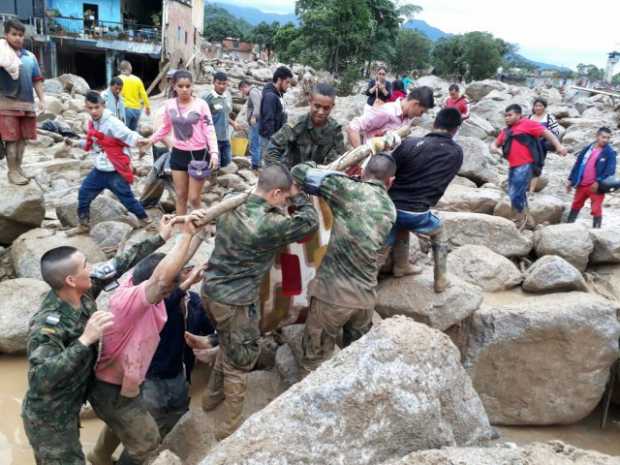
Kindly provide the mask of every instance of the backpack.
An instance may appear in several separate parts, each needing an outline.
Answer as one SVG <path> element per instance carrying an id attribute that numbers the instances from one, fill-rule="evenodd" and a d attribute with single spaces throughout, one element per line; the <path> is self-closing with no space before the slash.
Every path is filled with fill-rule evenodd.
<path id="1" fill-rule="evenodd" d="M 534 173 L 537 177 L 542 170 L 545 162 L 545 153 L 538 139 L 528 134 L 522 134 L 514 135 L 511 128 L 505 128 L 505 140 L 502 147 L 503 157 L 507 159 L 510 153 L 513 140 L 516 140 L 528 148 L 534 161 Z"/>

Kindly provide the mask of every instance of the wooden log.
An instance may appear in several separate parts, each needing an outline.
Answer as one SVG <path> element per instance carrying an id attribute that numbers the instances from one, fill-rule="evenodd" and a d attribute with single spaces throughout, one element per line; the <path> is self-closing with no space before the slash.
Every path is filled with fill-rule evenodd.
<path id="1" fill-rule="evenodd" d="M 337 160 L 327 166 L 327 169 L 340 171 L 344 171 L 351 166 L 358 164 L 368 157 L 377 152 L 385 149 L 389 134 L 387 136 L 375 138 L 371 141 L 344 154 Z M 246 192 L 226 198 L 217 204 L 206 209 L 205 216 L 195 223 L 197 227 L 205 226 L 214 220 L 222 214 L 234 209 L 243 204 L 250 194 L 251 190 Z M 395 131 L 401 138 L 405 138 L 410 134 L 412 129 L 411 125 L 407 125 Z"/>
<path id="2" fill-rule="evenodd" d="M 588 92 L 595 94 L 599 94 L 609 96 L 613 98 L 620 98 L 620 93 L 611 92 L 589 88 L 582 87 L 576 86 L 571 86 L 571 88 L 581 91 Z"/>
<path id="3" fill-rule="evenodd" d="M 151 93 L 155 88 L 163 77 L 167 72 L 171 66 L 171 62 L 168 62 L 160 72 L 155 79 L 151 84 L 146 91 L 147 96 L 148 95 L 152 94 Z"/>

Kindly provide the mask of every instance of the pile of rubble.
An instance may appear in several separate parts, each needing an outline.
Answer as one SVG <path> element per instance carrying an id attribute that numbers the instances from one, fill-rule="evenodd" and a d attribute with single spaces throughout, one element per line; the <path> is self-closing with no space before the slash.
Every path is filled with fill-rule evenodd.
<path id="1" fill-rule="evenodd" d="M 592 141 L 595 130 L 602 125 L 619 128 L 619 109 L 609 97 L 590 97 L 570 90 L 564 95 L 552 88 L 530 89 L 490 80 L 470 83 L 465 89 L 472 102 L 472 115 L 456 138 L 466 154 L 462 170 L 437 207 L 446 225 L 450 245 L 449 264 L 452 286 L 444 294 L 434 294 L 428 246 L 423 240 L 411 240 L 412 256 L 427 267 L 421 275 L 380 280 L 374 330 L 299 383 L 296 362 L 300 327 L 286 327 L 273 343 L 271 363 L 251 374 L 245 424 L 227 440 L 217 445 L 211 429 L 214 417 L 192 409 L 166 440 L 158 464 L 299 464 L 306 463 L 389 464 L 516 463 L 529 458 L 531 464 L 613 464 L 615 459 L 579 451 L 560 444 L 481 448 L 494 434 L 490 425 L 532 425 L 571 424 L 588 416 L 600 401 L 617 354 L 620 331 L 617 314 L 620 295 L 620 242 L 614 228 L 620 224 L 620 201 L 608 195 L 604 229 L 592 231 L 586 218 L 575 224 L 562 224 L 570 200 L 563 187 L 577 150 Z M 80 149 L 67 149 L 58 135 L 45 133 L 27 149 L 25 169 L 37 180 L 24 188 L 6 184 L 3 166 L 0 178 L 0 353 L 23 353 L 28 321 L 47 289 L 39 280 L 39 260 L 44 251 L 59 243 L 77 246 L 91 262 L 103 261 L 115 247 L 125 248 L 145 236 L 134 218 L 110 195 L 102 195 L 92 204 L 93 226 L 90 236 L 66 237 L 63 230 L 76 224 L 77 188 L 93 163 Z M 527 112 L 536 96 L 545 96 L 563 128 L 561 141 L 573 152 L 565 159 L 550 153 L 546 166 L 544 188 L 529 198 L 533 222 L 523 233 L 512 224 L 505 186 L 507 166 L 489 152 L 488 144 L 503 126 L 503 110 L 510 103 L 520 103 Z M 83 109 L 83 86 L 77 77 L 46 81 L 47 107 L 39 121 L 54 120 L 83 135 L 88 118 Z M 208 206 L 218 202 L 229 192 L 243 191 L 257 182 L 248 160 L 241 156 L 206 183 L 203 199 Z M 261 63 L 211 62 L 203 64 L 205 75 L 222 68 L 229 73 L 233 93 L 242 78 L 260 86 L 271 79 L 273 68 Z M 297 80 L 285 100 L 290 119 L 308 112 L 303 81 L 329 79 L 308 67 L 293 67 Z M 338 98 L 333 115 L 343 127 L 364 110 L 365 98 L 362 94 Z M 432 86 L 439 102 L 446 96 L 449 83 L 433 76 L 420 78 L 416 84 Z M 152 161 L 147 158 L 134 163 L 139 178 L 134 188 L 140 193 Z M 419 120 L 415 135 L 423 135 L 432 125 L 434 111 Z M 197 260 L 207 260 L 214 244 L 204 243 Z M 153 122 L 147 119 L 141 129 L 146 133 L 152 130 Z M 244 120 L 240 97 L 235 93 L 240 119 Z M 200 84 L 197 93 L 209 90 L 209 84 Z M 155 209 L 150 212 L 155 219 L 162 213 Z M 172 201 L 164 195 L 164 206 Z"/>

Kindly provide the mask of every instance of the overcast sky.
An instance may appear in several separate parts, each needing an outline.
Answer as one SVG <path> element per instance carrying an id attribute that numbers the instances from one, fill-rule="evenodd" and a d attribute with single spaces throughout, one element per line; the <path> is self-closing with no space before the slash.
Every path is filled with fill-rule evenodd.
<path id="1" fill-rule="evenodd" d="M 411 2 L 422 6 L 424 10 L 418 17 L 433 26 L 450 33 L 457 33 L 479 30 L 487 31 L 510 42 L 517 43 L 522 54 L 531 59 L 574 68 L 579 62 L 592 63 L 605 68 L 608 53 L 613 50 L 620 50 L 620 0 L 590 0 L 586 2 L 577 2 L 554 0 L 522 0 L 518 1 L 476 0 L 415 0 Z M 234 3 L 257 7 L 265 11 L 286 13 L 294 11 L 294 0 L 238 0 Z M 620 64 L 616 71 L 620 72 Z"/>

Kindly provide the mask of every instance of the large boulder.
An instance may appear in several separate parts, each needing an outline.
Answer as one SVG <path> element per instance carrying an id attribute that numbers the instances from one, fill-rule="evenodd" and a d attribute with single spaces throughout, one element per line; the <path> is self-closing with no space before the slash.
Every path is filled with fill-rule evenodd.
<path id="1" fill-rule="evenodd" d="M 7 245 L 11 244 L 17 237 L 31 229 L 40 227 L 43 221 L 45 213 L 44 200 L 43 193 L 33 182 L 26 186 L 16 186 L 5 182 L 4 177 L 0 183 L 0 244 Z"/>
<path id="2" fill-rule="evenodd" d="M 181 459 L 183 465 L 195 465 L 199 463 L 217 443 L 214 432 L 213 426 L 213 422 L 209 415 L 200 409 L 191 409 L 179 420 L 172 430 L 162 441 L 161 449 L 169 450 Z"/>
<path id="3" fill-rule="evenodd" d="M 504 92 L 508 90 L 508 86 L 500 81 L 488 79 L 486 80 L 473 82 L 469 84 L 466 88 L 465 92 L 469 98 L 475 101 L 479 101 L 490 93 L 495 90 Z"/>
<path id="4" fill-rule="evenodd" d="M 154 461 L 150 462 L 150 465 L 185 465 L 183 461 L 179 457 L 169 450 L 163 450 L 157 457 Z"/>
<path id="5" fill-rule="evenodd" d="M 11 254 L 16 272 L 18 277 L 27 278 L 42 279 L 40 271 L 40 260 L 44 253 L 51 249 L 61 246 L 72 246 L 76 248 L 85 255 L 88 262 L 93 263 L 104 261 L 106 257 L 101 250 L 89 236 L 81 235 L 69 238 L 63 233 L 55 233 L 49 230 L 39 228 L 27 232 L 16 239 L 11 248 Z"/>
<path id="6" fill-rule="evenodd" d="M 474 114 L 470 114 L 470 117 L 463 122 L 459 131 L 459 135 L 463 137 L 470 137 L 483 140 L 494 135 L 496 133 L 496 129 L 487 121 L 479 116 Z"/>
<path id="7" fill-rule="evenodd" d="M 605 389 L 610 367 L 618 357 L 618 339 L 620 331 L 617 315 L 618 306 L 608 300 L 588 293 L 572 292 L 519 298 L 516 294 L 509 304 L 486 304 L 466 322 L 464 331 L 466 335 L 461 348 L 465 365 L 482 400 L 493 424 L 506 425 L 537 425 L 570 424 L 578 421 L 590 414 L 599 402 Z"/>
<path id="8" fill-rule="evenodd" d="M 533 245 L 532 240 L 527 236 L 520 234 L 513 222 L 503 218 L 482 214 L 458 212 L 446 212 L 441 214 L 450 245 L 453 249 L 465 245 L 483 245 L 497 253 L 509 257 L 519 257 L 528 255 L 532 249 Z"/>
<path id="9" fill-rule="evenodd" d="M 528 292 L 539 292 L 578 291 L 587 291 L 587 287 L 581 272 L 568 262 L 559 256 L 548 255 L 539 259 L 527 269 L 522 288 Z"/>
<path id="10" fill-rule="evenodd" d="M 494 252 L 485 246 L 477 245 L 465 245 L 454 250 L 448 257 L 448 269 L 450 273 L 455 275 L 469 283 L 481 287 L 484 291 L 493 292 L 507 290 L 517 286 L 522 282 L 523 278 L 521 273 L 514 263 L 505 257 Z"/>
<path id="11" fill-rule="evenodd" d="M 451 184 L 446 191 L 436 206 L 438 210 L 457 212 L 461 211 L 477 213 L 492 214 L 497 204 L 502 197 L 502 193 L 498 190 L 485 188 L 473 188 L 467 187 L 457 184 Z"/>
<path id="12" fill-rule="evenodd" d="M 444 334 L 404 317 L 398 317 L 383 321 L 364 337 L 336 355 L 245 422 L 233 435 L 221 443 L 202 461 L 201 465 L 245 464 L 278 465 L 329 464 L 343 463 L 361 465 L 379 464 L 417 450 L 453 445 L 470 444 L 490 438 L 492 434 L 485 412 L 461 364 L 459 351 Z"/>
<path id="13" fill-rule="evenodd" d="M 620 459 L 615 457 L 588 450 L 582 450 L 558 441 L 553 441 L 545 444 L 537 443 L 520 446 L 513 444 L 482 448 L 445 448 L 441 450 L 432 450 L 412 453 L 402 459 L 389 462 L 381 465 L 620 465 Z"/>
<path id="14" fill-rule="evenodd" d="M 496 168 L 497 160 L 491 156 L 488 145 L 480 140 L 470 137 L 458 137 L 456 141 L 462 147 L 464 155 L 463 163 L 459 172 L 459 175 L 470 179 L 480 185 L 489 182 L 493 183 L 497 181 L 498 176 Z"/>
<path id="15" fill-rule="evenodd" d="M 72 74 L 64 74 L 58 77 L 58 79 L 64 86 L 65 90 L 70 93 L 75 94 L 85 95 L 90 89 L 90 87 L 85 79 L 79 76 Z"/>
<path id="16" fill-rule="evenodd" d="M 46 101 L 49 96 L 47 94 L 61 94 L 64 90 L 64 86 L 61 81 L 55 78 L 51 79 L 46 79 L 43 84 L 44 88 L 44 91 L 46 95 Z"/>
<path id="17" fill-rule="evenodd" d="M 505 102 L 489 99 L 485 99 L 471 106 L 471 112 L 478 117 L 487 121 L 493 128 L 496 133 L 505 126 L 504 111 L 506 106 Z"/>
<path id="18" fill-rule="evenodd" d="M 529 196 L 528 204 L 529 214 L 534 225 L 545 224 L 551 225 L 560 223 L 567 203 L 552 195 L 540 194 Z M 505 196 L 497 203 L 493 213 L 494 215 L 509 219 L 513 218 L 514 215 L 509 198 Z"/>
<path id="19" fill-rule="evenodd" d="M 546 227 L 536 231 L 534 238 L 536 254 L 540 257 L 547 255 L 556 255 L 562 257 L 574 266 L 580 271 L 585 271 L 588 264 L 589 257 L 594 249 L 593 242 L 588 230 L 582 224 L 561 224 Z"/>
<path id="20" fill-rule="evenodd" d="M 400 278 L 387 278 L 380 282 L 377 293 L 376 311 L 382 318 L 387 318 L 397 315 L 403 315 L 442 331 L 447 329 L 459 323 L 468 317 L 479 308 L 483 300 L 480 288 L 465 282 L 455 276 L 450 276 L 450 286 L 443 293 L 435 293 L 433 289 L 433 276 L 429 269 L 420 275 L 413 275 Z"/>
<path id="21" fill-rule="evenodd" d="M 590 231 L 590 235 L 593 241 L 594 248 L 590 256 L 589 261 L 590 264 L 620 263 L 620 237 L 615 230 L 607 229 L 594 229 Z"/>
<path id="22" fill-rule="evenodd" d="M 137 218 L 126 210 L 124 206 L 116 199 L 106 195 L 100 195 L 90 204 L 90 223 L 91 227 L 99 223 L 110 221 L 117 221 L 126 223 L 132 226 L 137 226 Z M 56 208 L 56 214 L 62 225 L 66 227 L 73 227 L 78 225 L 79 221 L 77 210 L 78 203 L 77 194 L 73 194 L 63 198 Z"/>
<path id="23" fill-rule="evenodd" d="M 91 230 L 90 234 L 99 247 L 109 249 L 118 249 L 128 238 L 133 230 L 133 228 L 128 224 L 117 221 L 105 221 L 95 225 Z"/>
<path id="24" fill-rule="evenodd" d="M 30 320 L 37 310 L 50 289 L 44 281 L 28 278 L 19 278 L 0 282 L 0 353 L 23 353 L 26 349 L 27 337 Z"/>
<path id="25" fill-rule="evenodd" d="M 256 80 L 264 82 L 271 81 L 273 76 L 273 71 L 269 68 L 260 68 L 256 69 L 252 69 L 250 72 L 251 76 Z"/>

